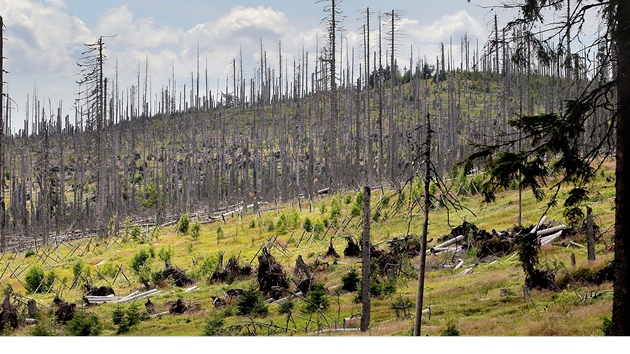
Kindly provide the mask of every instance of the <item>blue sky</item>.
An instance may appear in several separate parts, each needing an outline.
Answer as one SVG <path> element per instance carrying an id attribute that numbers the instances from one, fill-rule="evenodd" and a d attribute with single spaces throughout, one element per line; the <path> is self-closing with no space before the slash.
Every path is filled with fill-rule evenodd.
<path id="1" fill-rule="evenodd" d="M 126 90 L 137 81 L 138 66 L 144 80 L 145 61 L 148 57 L 152 95 L 168 84 L 173 70 L 180 90 L 185 82 L 190 86 L 190 73 L 196 70 L 196 50 L 199 43 L 202 75 L 207 57 L 210 88 L 215 94 L 218 86 L 223 88 L 233 59 L 238 57 L 239 50 L 243 51 L 246 79 L 253 77 L 261 39 L 272 64 L 276 61 L 278 42 L 282 42 L 283 57 L 292 66 L 293 59 L 299 56 L 303 47 L 315 59 L 315 43 L 323 44 L 325 27 L 322 23 L 324 3 L 318 3 L 314 0 L 253 0 L 219 1 L 114 0 L 102 1 L 68 0 L 0 0 L 0 11 L 5 23 L 5 63 L 7 88 L 15 103 L 11 113 L 14 130 L 21 128 L 26 114 L 26 97 L 37 89 L 37 97 L 48 107 L 49 100 L 55 111 L 59 101 L 63 101 L 64 113 L 73 116 L 72 108 L 78 87 L 76 83 L 77 65 L 85 43 L 94 43 L 99 36 L 116 35 L 105 39 L 107 60 L 106 75 L 113 79 L 115 64 L 118 60 L 120 89 Z M 344 48 L 355 49 L 356 71 L 360 60 L 362 12 L 368 6 L 374 13 L 371 19 L 375 37 L 378 12 L 394 11 L 401 13 L 400 28 L 401 38 L 396 48 L 398 61 L 408 65 L 411 46 L 416 58 L 426 57 L 433 61 L 441 42 L 448 43 L 450 37 L 457 46 L 465 33 L 471 41 L 471 49 L 478 39 L 481 47 L 490 32 L 494 11 L 478 5 L 499 4 L 492 0 L 446 0 L 442 1 L 406 0 L 373 1 L 345 0 L 340 5 L 344 13 Z M 458 56 L 459 48 L 452 52 Z"/>

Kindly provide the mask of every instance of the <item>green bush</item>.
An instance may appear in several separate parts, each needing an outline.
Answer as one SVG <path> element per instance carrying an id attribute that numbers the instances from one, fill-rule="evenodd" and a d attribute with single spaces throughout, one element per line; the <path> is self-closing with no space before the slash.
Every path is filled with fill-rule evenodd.
<path id="1" fill-rule="evenodd" d="M 222 328 L 224 324 L 225 321 L 223 316 L 216 314 L 210 318 L 206 320 L 206 324 L 204 328 L 204 332 L 203 332 L 205 336 L 220 336 L 222 333 Z"/>
<path id="2" fill-rule="evenodd" d="M 308 293 L 307 297 L 307 301 L 304 307 L 304 312 L 311 313 L 319 311 L 325 311 L 329 308 L 330 304 L 330 299 L 325 288 L 323 284 L 319 283 L 314 283 Z"/>
<path id="3" fill-rule="evenodd" d="M 279 308 L 279 314 L 288 314 L 292 312 L 295 304 L 294 303 L 293 301 L 289 300 L 282 303 Z"/>
<path id="4" fill-rule="evenodd" d="M 223 229 L 221 225 L 219 223 L 219 225 L 216 232 L 217 244 L 219 244 L 220 240 L 224 239 L 225 238 L 225 234 Z"/>
<path id="5" fill-rule="evenodd" d="M 362 213 L 362 207 L 359 206 L 355 204 L 355 205 L 352 206 L 350 213 L 351 216 L 354 217 L 360 216 Z"/>
<path id="6" fill-rule="evenodd" d="M 178 225 L 178 231 L 183 234 L 185 234 L 189 231 L 190 221 L 188 214 L 183 214 L 180 218 Z"/>
<path id="7" fill-rule="evenodd" d="M 343 276 L 342 277 L 342 288 L 344 291 L 353 292 L 357 291 L 361 280 L 361 278 L 358 273 L 358 271 L 354 268 L 352 268 L 348 273 Z"/>
<path id="8" fill-rule="evenodd" d="M 193 241 L 197 241 L 199 239 L 200 235 L 200 230 L 201 226 L 198 220 L 192 225 L 191 230 L 191 238 Z"/>
<path id="9" fill-rule="evenodd" d="M 56 334 L 54 330 L 48 325 L 46 325 L 40 322 L 38 322 L 34 327 L 33 326 L 29 332 L 30 337 L 31 336 L 56 336 Z"/>
<path id="10" fill-rule="evenodd" d="M 153 249 L 152 248 L 147 251 L 143 249 L 138 254 L 134 255 L 131 261 L 131 267 L 133 271 L 139 279 L 144 285 L 148 287 L 149 283 L 152 279 L 152 275 L 151 266 L 153 258 L 155 257 Z"/>
<path id="11" fill-rule="evenodd" d="M 340 216 L 341 214 L 341 204 L 338 199 L 337 197 L 334 197 L 331 203 L 331 206 L 330 217 L 334 219 L 335 218 Z"/>
<path id="12" fill-rule="evenodd" d="M 238 315 L 256 315 L 262 317 L 267 316 L 268 312 L 268 307 L 260 293 L 257 291 L 251 289 L 245 291 L 240 297 L 237 303 Z"/>
<path id="13" fill-rule="evenodd" d="M 117 326 L 117 334 L 122 334 L 128 332 L 131 328 L 133 326 L 139 323 L 143 320 L 143 316 L 140 312 L 138 308 L 138 304 L 134 302 L 130 306 L 125 312 L 120 306 L 115 309 L 112 314 L 112 323 Z"/>
<path id="14" fill-rule="evenodd" d="M 102 326 L 98 317 L 92 314 L 81 311 L 74 314 L 74 318 L 67 323 L 66 328 L 67 333 L 72 336 L 98 336 L 102 330 Z"/>
<path id="15" fill-rule="evenodd" d="M 52 269 L 46 276 L 43 269 L 38 266 L 31 266 L 28 271 L 25 278 L 25 283 L 26 290 L 30 293 L 44 293 L 49 291 L 53 284 L 55 279 L 55 274 Z"/>
<path id="16" fill-rule="evenodd" d="M 166 247 L 163 247 L 159 249 L 158 255 L 159 259 L 163 261 L 165 265 L 165 267 L 169 267 L 171 265 L 171 261 L 174 254 L 174 249 L 170 246 Z"/>
<path id="17" fill-rule="evenodd" d="M 459 331 L 456 327 L 455 323 L 453 321 L 449 321 L 446 328 L 441 331 L 441 335 L 444 336 L 460 336 L 460 332 Z"/>
<path id="18" fill-rule="evenodd" d="M 140 226 L 136 225 L 132 227 L 130 232 L 131 234 L 131 238 L 136 242 L 141 242 L 145 241 L 142 238 L 142 231 Z"/>
<path id="19" fill-rule="evenodd" d="M 309 219 L 311 218 L 306 217 L 303 224 L 303 227 L 306 232 L 312 232 L 313 230 L 313 225 L 311 220 Z"/>

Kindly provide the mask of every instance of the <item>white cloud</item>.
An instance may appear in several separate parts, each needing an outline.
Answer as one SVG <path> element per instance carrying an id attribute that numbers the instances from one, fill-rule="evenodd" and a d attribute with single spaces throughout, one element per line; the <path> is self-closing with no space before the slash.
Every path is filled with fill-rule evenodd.
<path id="1" fill-rule="evenodd" d="M 408 32 L 411 40 L 421 44 L 438 44 L 441 42 L 447 42 L 451 36 L 457 39 L 467 33 L 469 37 L 483 37 L 487 32 L 482 24 L 476 19 L 469 15 L 467 11 L 460 11 L 450 15 L 444 16 L 428 25 L 421 25 L 417 20 L 407 19 L 400 24 L 403 31 Z"/>
<path id="2" fill-rule="evenodd" d="M 151 18 L 134 19 L 134 17 L 126 4 L 108 11 L 100 18 L 96 31 L 99 35 L 108 36 L 117 36 L 109 42 L 122 48 L 134 48 L 138 49 L 155 48 L 160 48 L 175 45 L 179 43 L 183 32 L 181 29 L 159 24 Z"/>
<path id="3" fill-rule="evenodd" d="M 4 37 L 7 38 L 5 48 L 6 66 L 16 72 L 44 72 L 66 71 L 69 65 L 75 62 L 76 54 L 81 52 L 83 41 L 89 38 L 90 31 L 81 20 L 66 13 L 62 1 L 52 1 L 50 6 L 30 1 L 13 2 L 9 1 L 0 1 L 6 28 Z"/>

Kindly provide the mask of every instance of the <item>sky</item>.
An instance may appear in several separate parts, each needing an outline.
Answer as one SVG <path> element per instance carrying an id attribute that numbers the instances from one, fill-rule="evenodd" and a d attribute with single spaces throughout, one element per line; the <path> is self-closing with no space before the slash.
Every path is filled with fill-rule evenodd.
<path id="1" fill-rule="evenodd" d="M 201 64 L 202 92 L 205 85 L 204 73 L 207 61 L 209 88 L 214 93 L 225 90 L 226 80 L 230 77 L 232 62 L 242 49 L 244 64 L 244 77 L 248 80 L 253 77 L 259 61 L 261 39 L 269 60 L 269 65 L 277 70 L 278 42 L 282 44 L 283 60 L 292 68 L 293 60 L 299 58 L 303 48 L 314 61 L 317 43 L 322 46 L 325 41 L 324 6 L 328 3 L 315 0 L 242 0 L 230 1 L 186 0 L 182 1 L 162 0 L 0 0 L 0 13 L 4 21 L 5 92 L 12 98 L 11 118 L 13 133 L 22 128 L 26 113 L 27 95 L 32 103 L 34 92 L 49 114 L 50 108 L 55 112 L 61 101 L 64 114 L 73 117 L 80 69 L 77 65 L 88 43 L 94 43 L 103 35 L 107 60 L 104 70 L 106 76 L 113 80 L 118 62 L 120 90 L 125 90 L 135 84 L 140 71 L 142 82 L 148 70 L 152 96 L 168 85 L 173 72 L 180 91 L 186 83 L 190 89 L 191 72 L 196 72 L 198 45 Z M 467 34 L 472 47 L 483 46 L 491 30 L 494 13 L 499 13 L 500 21 L 508 19 L 500 11 L 486 6 L 498 4 L 499 0 L 442 0 L 391 0 L 387 1 L 363 0 L 343 0 L 340 5 L 343 15 L 342 51 L 355 49 L 355 71 L 360 60 L 365 9 L 369 7 L 371 12 L 372 44 L 376 44 L 378 14 L 393 11 L 400 14 L 396 55 L 400 67 L 407 66 L 413 47 L 414 63 L 425 56 L 433 63 L 441 42 L 448 44 L 452 37 L 454 55 L 458 57 L 460 38 Z"/>

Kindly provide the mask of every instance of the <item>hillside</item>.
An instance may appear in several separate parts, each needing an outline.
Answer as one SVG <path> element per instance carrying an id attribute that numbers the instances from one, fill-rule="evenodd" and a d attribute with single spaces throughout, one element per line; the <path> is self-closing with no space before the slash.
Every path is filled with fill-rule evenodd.
<path id="1" fill-rule="evenodd" d="M 257 212 L 244 204 L 242 209 L 227 210 L 211 219 L 191 216 L 186 233 L 181 223 L 158 226 L 127 224 L 107 236 L 52 243 L 16 253 L 4 253 L 0 258 L 0 285 L 18 312 L 19 326 L 15 329 L 5 328 L 3 335 L 68 335 L 82 329 L 99 328 L 91 335 L 172 336 L 222 335 L 329 336 L 408 336 L 412 333 L 418 258 L 411 245 L 399 258 L 390 258 L 389 274 L 374 274 L 370 329 L 366 334 L 355 330 L 341 331 L 345 318 L 350 319 L 361 312 L 361 304 L 356 302 L 357 292 L 342 290 L 343 280 L 352 269 L 360 270 L 360 258 L 344 256 L 348 238 L 358 240 L 361 232 L 360 193 L 346 189 L 304 200 L 262 204 Z M 598 271 L 607 266 L 613 257 L 611 249 L 614 191 L 614 164 L 606 163 L 600 176 L 590 188 L 595 195 L 589 203 L 595 214 L 597 262 L 588 263 L 585 249 L 568 243 L 587 244 L 581 232 L 565 230 L 562 237 L 542 247 L 540 267 L 554 272 L 558 289 L 524 291 L 524 273 L 517 256 L 518 245 L 510 242 L 508 251 L 477 257 L 484 248 L 470 236 L 458 253 L 428 254 L 424 304 L 431 309 L 423 317 L 422 333 L 437 337 L 447 333 L 468 336 L 600 336 L 605 318 L 610 318 L 612 302 L 612 282 L 597 280 Z M 464 184 L 459 198 L 470 211 L 447 211 L 435 205 L 430 212 L 429 247 L 435 247 L 454 228 L 466 221 L 481 229 L 503 231 L 514 227 L 518 210 L 517 191 L 504 191 L 493 204 L 482 204 L 470 184 Z M 421 213 L 410 197 L 417 195 L 420 185 L 415 183 L 398 194 L 385 188 L 372 191 L 372 241 L 378 251 L 390 256 L 388 240 L 418 234 L 421 227 Z M 266 251 L 282 267 L 271 273 L 284 276 L 289 292 L 275 297 L 289 300 L 265 302 L 272 295 L 258 296 L 261 286 L 257 279 L 261 257 Z M 111 287 L 118 298 L 147 292 L 142 277 L 155 292 L 135 301 L 85 306 L 85 285 Z M 304 298 L 290 296 L 304 275 L 293 270 L 300 255 L 314 277 L 308 299 L 322 305 L 318 310 L 308 309 Z M 526 190 L 523 194 L 523 226 L 538 223 L 546 204 L 537 202 Z M 75 319 L 65 324 L 55 321 L 55 296 L 76 306 Z M 229 264 L 246 270 L 251 265 L 251 275 L 210 278 Z M 167 263 L 194 279 L 194 283 L 175 284 L 174 279 L 186 279 L 175 271 L 175 277 L 161 280 Z M 546 220 L 562 224 L 561 209 L 551 209 Z M 30 316 L 27 309 L 28 299 L 35 299 L 39 314 Z M 326 257 L 330 245 L 341 257 Z M 243 291 L 239 298 L 228 298 L 235 288 Z M 499 244 L 508 238 L 496 235 L 492 242 Z M 25 289 L 34 282 L 39 284 L 35 292 Z M 348 320 L 346 328 L 357 328 L 355 320 Z M 247 308 L 258 314 L 238 315 Z M 573 254 L 577 264 L 570 264 Z"/>

